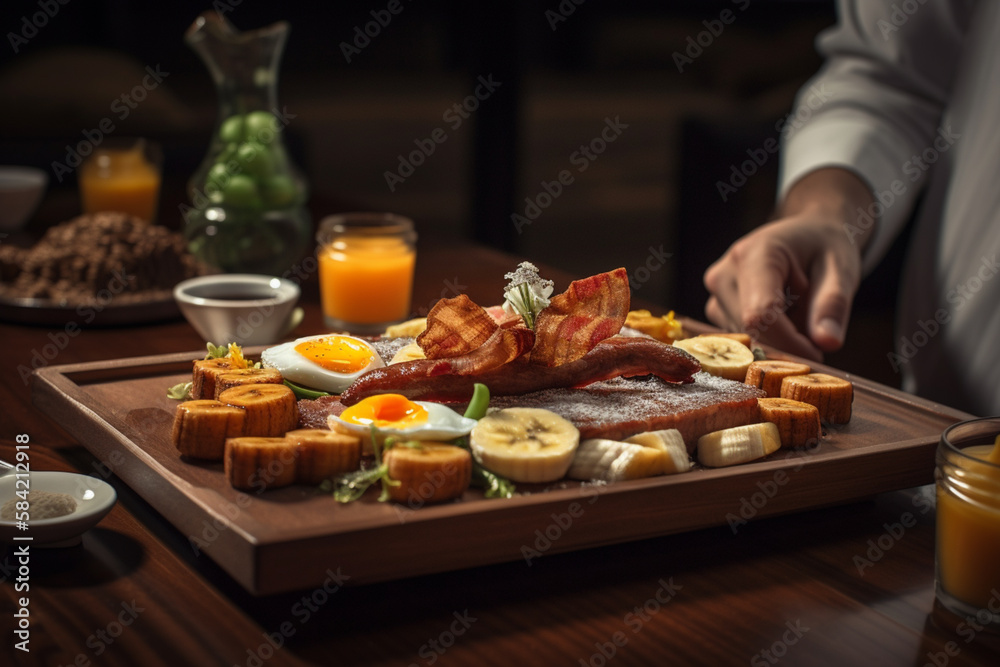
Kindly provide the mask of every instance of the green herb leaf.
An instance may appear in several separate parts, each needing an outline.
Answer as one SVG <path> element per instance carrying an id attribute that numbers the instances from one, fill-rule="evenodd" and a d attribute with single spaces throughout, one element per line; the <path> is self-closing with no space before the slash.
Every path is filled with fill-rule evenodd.
<path id="1" fill-rule="evenodd" d="M 471 480 L 473 485 L 484 490 L 484 496 L 487 498 L 510 498 L 514 496 L 516 491 L 516 486 L 512 481 L 487 470 L 474 460 Z"/>
<path id="2" fill-rule="evenodd" d="M 488 387 L 481 383 L 475 383 L 473 395 L 468 405 L 464 414 L 466 418 L 478 420 L 486 415 L 490 398 L 490 393 Z"/>
<path id="3" fill-rule="evenodd" d="M 191 397 L 190 392 L 194 382 L 188 381 L 189 382 L 180 383 L 167 389 L 167 397 L 174 400 L 187 400 Z"/>
<path id="4" fill-rule="evenodd" d="M 284 384 L 290 388 L 295 396 L 300 399 L 307 399 L 312 400 L 324 396 L 330 396 L 330 392 L 309 389 L 293 383 L 285 379 Z"/>
<path id="5" fill-rule="evenodd" d="M 228 354 L 228 346 L 217 346 L 210 342 L 206 342 L 207 352 L 205 359 L 225 358 Z"/>
<path id="6" fill-rule="evenodd" d="M 387 465 L 383 464 L 369 469 L 355 471 L 337 476 L 323 485 L 320 489 L 332 491 L 335 500 L 342 503 L 352 502 L 362 497 L 371 485 L 381 480 L 387 475 L 388 470 Z"/>

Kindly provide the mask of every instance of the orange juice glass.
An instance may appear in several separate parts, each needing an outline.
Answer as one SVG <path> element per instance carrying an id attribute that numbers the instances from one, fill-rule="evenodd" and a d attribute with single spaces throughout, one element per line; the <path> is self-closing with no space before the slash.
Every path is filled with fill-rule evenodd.
<path id="1" fill-rule="evenodd" d="M 937 598 L 945 608 L 964 617 L 975 617 L 976 622 L 995 630 L 1000 630 L 1000 465 L 987 460 L 994 447 L 994 439 L 1000 431 L 1000 417 L 971 420 L 950 426 L 943 434 L 937 452 L 936 484 L 937 494 L 936 581 Z"/>
<path id="2" fill-rule="evenodd" d="M 326 217 L 321 223 L 317 235 L 320 290 L 325 323 L 333 329 L 364 333 L 379 333 L 388 325 L 406 319 L 410 312 L 416 252 L 416 234 L 411 220 L 401 216 L 383 213 L 349 213 Z"/>
<path id="3" fill-rule="evenodd" d="M 97 147 L 93 154 L 80 168 L 79 179 L 84 213 L 94 213 L 102 211 L 117 211 L 130 214 L 151 223 L 155 218 L 161 181 L 160 161 L 157 148 L 140 138 L 130 145 Z"/>

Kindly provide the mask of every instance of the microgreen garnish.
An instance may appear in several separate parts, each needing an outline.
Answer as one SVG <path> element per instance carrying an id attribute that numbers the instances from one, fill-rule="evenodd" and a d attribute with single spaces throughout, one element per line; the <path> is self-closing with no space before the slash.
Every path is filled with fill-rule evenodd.
<path id="1" fill-rule="evenodd" d="M 167 397 L 174 400 L 187 400 L 190 396 L 190 392 L 194 382 L 188 381 L 172 386 L 167 389 Z"/>
<path id="2" fill-rule="evenodd" d="M 516 489 L 515 484 L 510 480 L 490 472 L 474 461 L 471 480 L 474 485 L 484 490 L 484 496 L 487 498 L 510 498 L 514 496 Z"/>
<path id="3" fill-rule="evenodd" d="M 326 492 L 332 492 L 334 499 L 342 503 L 352 502 L 360 498 L 375 482 L 381 482 L 382 488 L 378 500 L 384 502 L 390 499 L 390 487 L 399 486 L 401 482 L 391 479 L 388 473 L 388 464 L 383 461 L 382 451 L 383 447 L 387 450 L 395 446 L 411 446 L 420 444 L 411 442 L 397 443 L 393 437 L 386 438 L 383 446 L 378 443 L 376 426 L 371 425 L 371 434 L 375 465 L 370 468 L 343 474 L 321 483 L 320 490 Z"/>
<path id="4" fill-rule="evenodd" d="M 506 312 L 515 312 L 522 317 L 529 328 L 533 329 L 537 315 L 550 304 L 549 297 L 553 291 L 554 285 L 553 281 L 543 279 L 539 276 L 537 267 L 528 261 L 520 263 L 515 271 L 505 274 L 504 278 L 510 281 L 504 292 L 505 299 L 503 307 Z"/>

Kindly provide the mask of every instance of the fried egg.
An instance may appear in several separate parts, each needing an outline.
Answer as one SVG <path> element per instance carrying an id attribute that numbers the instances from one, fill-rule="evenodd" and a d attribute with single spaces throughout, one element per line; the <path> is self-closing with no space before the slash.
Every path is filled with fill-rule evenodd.
<path id="1" fill-rule="evenodd" d="M 262 365 L 276 369 L 289 381 L 306 387 L 336 394 L 341 393 L 361 375 L 369 370 L 384 367 L 384 362 L 372 346 L 362 339 L 343 335 L 328 334 L 302 338 L 265 349 L 261 355 Z"/>
<path id="2" fill-rule="evenodd" d="M 476 424 L 476 420 L 465 418 L 443 404 L 419 401 L 411 401 L 399 394 L 380 394 L 366 398 L 347 408 L 338 416 L 331 415 L 328 420 L 332 430 L 358 435 L 364 438 L 370 436 L 373 425 L 381 438 L 392 436 L 402 439 L 426 441 L 445 441 L 467 435 Z"/>

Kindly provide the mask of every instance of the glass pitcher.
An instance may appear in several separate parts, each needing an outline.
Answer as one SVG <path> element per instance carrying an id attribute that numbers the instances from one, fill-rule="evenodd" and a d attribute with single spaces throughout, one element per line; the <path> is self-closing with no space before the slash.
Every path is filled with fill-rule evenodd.
<path id="1" fill-rule="evenodd" d="M 187 184 L 191 205 L 183 207 L 185 237 L 191 252 L 210 267 L 226 272 L 281 275 L 301 258 L 311 238 L 311 223 L 305 204 L 308 195 L 305 180 L 288 157 L 282 132 L 290 117 L 277 107 L 277 71 L 289 28 L 284 21 L 256 30 L 241 32 L 216 11 L 202 13 L 185 33 L 185 42 L 204 60 L 218 90 L 219 118 L 206 156 Z"/>

